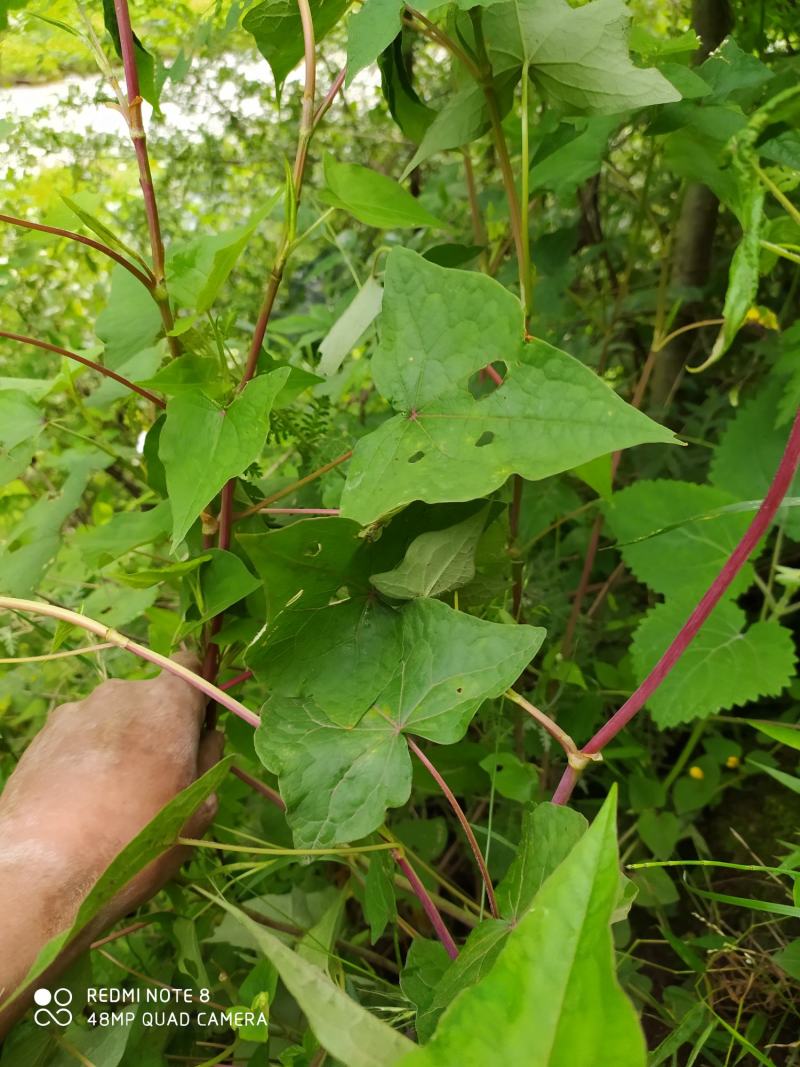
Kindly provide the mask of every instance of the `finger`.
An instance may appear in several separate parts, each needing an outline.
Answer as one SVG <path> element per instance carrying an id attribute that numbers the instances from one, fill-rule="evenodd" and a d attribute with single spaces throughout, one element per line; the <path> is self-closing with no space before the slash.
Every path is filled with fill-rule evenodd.
<path id="1" fill-rule="evenodd" d="M 204 716 L 208 697 L 184 678 L 164 669 L 151 683 L 155 690 L 154 694 L 155 700 L 169 702 L 177 713 L 184 710 L 191 714 L 199 732 Z M 200 661 L 194 653 L 181 651 L 171 657 L 174 662 L 194 673 L 199 673 Z"/>

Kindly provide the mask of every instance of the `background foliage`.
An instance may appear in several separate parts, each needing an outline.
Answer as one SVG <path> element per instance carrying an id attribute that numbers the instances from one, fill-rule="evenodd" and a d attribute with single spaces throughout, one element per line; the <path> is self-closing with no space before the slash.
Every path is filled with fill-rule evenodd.
<path id="1" fill-rule="evenodd" d="M 511 1064 L 797 1064 L 796 980 L 800 979 L 796 639 L 800 520 L 793 495 L 667 681 L 581 778 L 569 810 L 548 805 L 565 754 L 523 704 L 533 703 L 582 745 L 647 675 L 744 533 L 777 468 L 800 397 L 798 15 L 791 1 L 633 3 L 631 27 L 618 0 L 429 4 L 314 2 L 319 104 L 346 62 L 347 82 L 314 132 L 301 184 L 290 175 L 302 119 L 303 33 L 294 3 L 132 4 L 148 132 L 175 330 L 168 341 L 160 308 L 133 274 L 84 245 L 10 224 L 0 227 L 2 331 L 36 338 L 97 361 L 166 401 L 166 415 L 122 385 L 53 352 L 0 338 L 0 593 L 49 600 L 124 631 L 164 655 L 182 643 L 211 648 L 204 667 L 243 702 L 263 716 L 258 731 L 224 713 L 227 750 L 244 777 L 224 776 L 212 839 L 227 846 L 198 850 L 181 879 L 141 911 L 142 928 L 92 953 L 71 972 L 69 985 L 161 982 L 209 989 L 218 1005 L 266 1008 L 269 1028 L 96 1028 L 80 1017 L 64 1037 L 20 1024 L 0 1063 L 195 1064 L 484 1064 L 500 1054 Z M 0 0 L 4 215 L 76 231 L 150 263 L 147 221 L 131 144 L 107 74 L 123 76 L 102 6 Z M 52 706 L 89 690 L 102 676 L 141 677 L 150 669 L 120 650 L 26 663 L 19 660 L 81 647 L 75 631 L 31 615 L 3 615 L 0 761 L 5 778 Z M 281 280 L 251 381 L 238 393 L 270 272 Z M 175 836 L 184 800 L 121 861 L 123 874 Z M 425 758 L 460 800 L 497 897 L 496 913 L 467 838 Z"/>

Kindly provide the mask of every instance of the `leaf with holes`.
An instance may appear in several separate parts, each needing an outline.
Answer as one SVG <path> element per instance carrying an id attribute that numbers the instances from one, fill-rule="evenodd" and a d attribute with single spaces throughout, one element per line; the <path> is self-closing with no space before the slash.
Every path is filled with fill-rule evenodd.
<path id="1" fill-rule="evenodd" d="M 296 696 L 275 693 L 265 706 L 255 748 L 265 766 L 278 776 L 297 847 L 320 847 L 362 838 L 382 825 L 387 808 L 405 804 L 411 789 L 411 762 L 402 733 L 407 732 L 447 745 L 461 739 L 482 701 L 500 695 L 522 672 L 543 642 L 544 630 L 524 625 L 510 626 L 488 622 L 455 611 L 440 601 L 416 599 L 396 613 L 399 624 L 384 635 L 393 669 L 367 711 L 354 719 L 342 718 L 334 695 L 331 712 L 326 707 L 327 694 L 336 689 L 335 670 L 344 683 L 351 668 L 348 659 L 340 655 L 328 662 L 327 685 L 313 697 L 307 695 L 308 685 L 298 681 Z"/>
<path id="2" fill-rule="evenodd" d="M 514 472 L 532 480 L 541 479 L 614 451 L 645 442 L 673 442 L 673 434 L 621 400 L 600 378 L 573 358 L 543 342 L 523 343 L 523 310 L 514 296 L 492 279 L 478 274 L 440 267 L 405 249 L 394 249 L 388 258 L 381 325 L 381 344 L 373 360 L 373 375 L 377 388 L 399 413 L 359 441 L 351 461 L 341 503 L 342 514 L 366 524 L 416 499 L 431 502 L 470 500 L 494 491 Z M 477 400 L 469 390 L 470 378 L 490 361 L 504 363 L 508 369 L 502 386 Z"/>

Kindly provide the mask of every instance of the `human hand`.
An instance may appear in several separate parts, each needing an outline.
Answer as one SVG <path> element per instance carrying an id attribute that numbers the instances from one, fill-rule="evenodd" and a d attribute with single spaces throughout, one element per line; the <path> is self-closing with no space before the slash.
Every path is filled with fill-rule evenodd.
<path id="1" fill-rule="evenodd" d="M 0 796 L 0 1036 L 28 1006 L 23 996 L 4 1012 L 1 1003 L 22 981 L 44 943 L 71 924 L 83 899 L 120 850 L 176 795 L 219 759 L 222 748 L 221 734 L 202 731 L 206 698 L 179 678 L 165 672 L 150 681 L 105 681 L 83 700 L 58 706 L 24 753 Z M 136 876 L 87 928 L 47 973 L 50 978 L 64 969 L 103 929 L 153 895 L 173 876 L 189 852 L 178 846 L 165 853 Z M 201 836 L 216 812 L 216 798 L 209 798 L 184 828 L 185 836 Z M 182 654 L 178 660 L 196 670 L 197 661 Z"/>

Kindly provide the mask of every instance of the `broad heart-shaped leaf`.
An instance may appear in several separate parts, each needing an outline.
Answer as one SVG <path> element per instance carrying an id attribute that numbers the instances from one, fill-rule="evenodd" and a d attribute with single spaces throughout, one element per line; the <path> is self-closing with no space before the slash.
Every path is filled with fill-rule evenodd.
<path id="1" fill-rule="evenodd" d="M 455 526 L 422 534 L 411 543 L 402 562 L 393 570 L 370 576 L 370 582 L 384 595 L 397 599 L 410 599 L 416 597 L 435 597 L 448 590 L 457 588 L 471 581 L 475 574 L 475 552 L 486 521 L 486 508 Z"/>
<path id="2" fill-rule="evenodd" d="M 257 534 L 238 534 L 237 539 L 252 562 L 263 582 L 267 606 L 267 621 L 272 622 L 278 613 L 292 600 L 295 611 L 325 606 L 340 587 L 348 581 L 351 565 L 363 544 L 359 536 L 360 529 L 357 523 L 336 517 L 321 517 L 301 520 L 279 529 Z"/>
<path id="3" fill-rule="evenodd" d="M 408 732 L 446 745 L 460 739 L 482 701 L 500 695 L 517 678 L 541 645 L 545 631 L 527 626 L 509 626 L 488 622 L 463 614 L 436 600 L 416 599 L 389 616 L 399 621 L 381 634 L 385 648 L 373 651 L 389 665 L 382 688 L 367 711 L 348 721 L 335 694 L 327 695 L 337 683 L 336 672 L 345 681 L 350 665 L 345 656 L 319 663 L 329 685 L 309 697 L 309 680 L 298 682 L 296 696 L 285 695 L 289 680 L 267 701 L 255 745 L 262 761 L 278 778 L 295 839 L 300 847 L 315 847 L 362 838 L 382 824 L 386 808 L 405 804 L 411 790 L 411 764 L 403 733 Z M 336 642 L 338 629 L 331 628 L 331 640 Z M 330 699 L 334 712 L 329 712 L 324 704 Z"/>
<path id="4" fill-rule="evenodd" d="M 303 57 L 304 49 L 303 31 L 298 8 L 294 0 L 265 0 L 248 11 L 242 22 L 243 28 L 252 34 L 259 50 L 271 67 L 275 81 L 278 98 L 283 84 L 287 76 Z M 347 7 L 347 0 L 310 0 L 310 7 L 314 28 L 317 45 L 337 23 Z"/>
<path id="5" fill-rule="evenodd" d="M 647 703 L 654 720 L 662 729 L 745 704 L 760 697 L 778 695 L 792 679 L 796 657 L 791 633 L 775 620 L 755 622 L 745 631 L 746 614 L 729 600 L 718 605 L 682 657 Z M 636 631 L 632 646 L 632 657 L 637 677 L 640 681 L 647 675 L 685 622 L 693 606 L 692 600 L 678 600 L 661 603 L 649 612 Z"/>
<path id="6" fill-rule="evenodd" d="M 394 249 L 388 259 L 381 321 L 381 344 L 373 360 L 373 376 L 378 390 L 400 412 L 357 443 L 341 500 L 342 514 L 365 524 L 412 501 L 443 502 L 475 499 L 495 490 L 514 472 L 534 481 L 567 470 L 600 456 L 638 443 L 675 441 L 672 433 L 622 401 L 599 377 L 572 357 L 540 341 L 523 344 L 522 310 L 517 300 L 497 282 L 483 275 L 440 267 L 405 249 Z M 489 362 L 504 362 L 508 370 L 503 384 L 492 393 L 475 400 L 468 387 L 471 376 Z"/>
<path id="7" fill-rule="evenodd" d="M 620 551 L 626 564 L 636 577 L 655 591 L 669 596 L 702 594 L 719 572 L 750 523 L 753 515 L 733 512 L 703 519 L 703 515 L 736 502 L 737 498 L 715 487 L 664 479 L 638 482 L 616 493 L 605 508 L 606 520 L 614 536 L 620 543 Z M 749 587 L 753 580 L 753 566 L 748 562 L 739 573 L 729 594 L 735 597 Z"/>
<path id="8" fill-rule="evenodd" d="M 227 756 L 172 799 L 119 853 L 102 874 L 83 901 L 70 928 L 57 934 L 43 947 L 22 983 L 9 999 L 8 1004 L 51 964 L 65 946 L 87 926 L 119 891 L 141 870 L 174 844 L 188 818 L 219 787 L 235 757 Z"/>
<path id="9" fill-rule="evenodd" d="M 198 390 L 179 394 L 169 401 L 164 425 L 160 436 L 159 455 L 165 469 L 168 493 L 172 509 L 173 527 L 172 536 L 173 548 L 180 543 L 202 510 L 230 478 L 240 475 L 259 455 L 266 439 L 272 403 L 288 377 L 288 367 L 252 379 L 226 409 Z"/>
<path id="10" fill-rule="evenodd" d="M 485 34 L 495 74 L 526 67 L 545 98 L 568 113 L 597 113 L 612 114 L 636 108 L 680 100 L 680 94 L 656 68 L 638 69 L 630 59 L 627 44 L 627 33 L 630 16 L 624 0 L 597 0 L 576 9 L 566 0 L 514 0 L 489 7 L 484 17 Z"/>
<path id="11" fill-rule="evenodd" d="M 616 794 L 614 789 L 592 825 L 538 892 L 531 909 L 515 927 L 491 970 L 478 983 L 458 996 L 442 1018 L 430 1043 L 401 1061 L 402 1067 L 482 1067 L 496 1063 L 544 1067 L 645 1067 L 647 1051 L 636 1013 L 616 980 L 610 922 L 617 898 L 619 878 L 616 838 Z"/>
<path id="12" fill-rule="evenodd" d="M 324 160 L 326 188 L 320 196 L 326 203 L 344 210 L 366 225 L 382 229 L 429 227 L 441 228 L 443 223 L 423 207 L 411 193 L 392 179 L 369 168 L 354 164 L 338 162 L 329 155 Z"/>
<path id="13" fill-rule="evenodd" d="M 401 13 L 403 7 L 402 0 L 368 0 L 356 11 L 350 15 L 347 26 L 347 65 L 346 85 L 349 86 L 356 75 L 363 69 L 375 61 L 400 33 L 402 25 Z"/>
<path id="14" fill-rule="evenodd" d="M 789 426 L 775 427 L 775 418 L 781 393 L 781 383 L 773 378 L 758 394 L 744 400 L 724 429 L 712 459 L 709 477 L 712 483 L 741 500 L 760 499 L 765 495 L 780 461 L 789 433 Z M 795 540 L 800 539 L 800 508 L 790 508 L 782 512 L 781 520 L 788 535 Z M 800 475 L 797 475 L 788 495 L 800 496 Z"/>
<path id="15" fill-rule="evenodd" d="M 400 615 L 373 597 L 358 596 L 317 609 L 287 610 L 267 632 L 266 640 L 255 644 L 247 656 L 247 664 L 272 695 L 293 697 L 299 694 L 322 707 L 330 719 L 343 728 L 354 726 L 378 697 L 393 675 L 400 655 Z"/>
<path id="16" fill-rule="evenodd" d="M 298 1003 L 317 1039 L 336 1061 L 348 1067 L 393 1067 L 413 1046 L 411 1042 L 352 999 L 318 967 L 293 951 L 277 937 L 226 900 L 201 890 L 203 894 L 223 908 L 245 929 L 257 947 L 275 966 L 285 987 Z"/>

